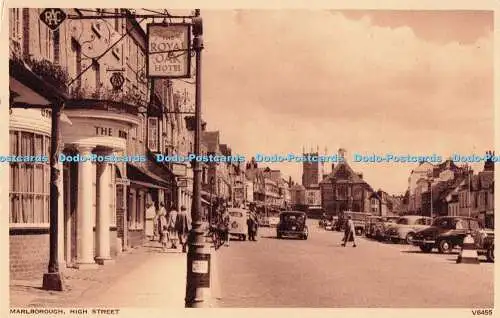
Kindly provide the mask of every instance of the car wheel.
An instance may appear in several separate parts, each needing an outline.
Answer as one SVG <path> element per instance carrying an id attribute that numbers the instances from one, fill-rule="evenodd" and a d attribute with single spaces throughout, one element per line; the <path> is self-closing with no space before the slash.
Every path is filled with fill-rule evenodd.
<path id="1" fill-rule="evenodd" d="M 308 235 L 307 234 L 303 236 L 303 239 L 306 240 L 308 239 Z"/>
<path id="2" fill-rule="evenodd" d="M 447 240 L 442 240 L 438 242 L 438 249 L 440 253 L 445 254 L 449 253 L 451 252 L 453 248 L 452 243 Z"/>
<path id="3" fill-rule="evenodd" d="M 406 244 L 407 244 L 411 245 L 412 243 L 412 241 L 414 237 L 414 233 L 412 232 L 411 232 L 407 234 L 405 240 Z"/>
<path id="4" fill-rule="evenodd" d="M 246 241 L 246 235 L 242 235 L 241 237 L 242 241 Z"/>
<path id="5" fill-rule="evenodd" d="M 421 245 L 420 248 L 421 251 L 426 253 L 430 253 L 432 250 L 433 246 L 432 245 L 424 244 L 426 245 Z"/>
<path id="6" fill-rule="evenodd" d="M 492 247 L 488 248 L 486 256 L 488 261 L 490 262 L 494 262 L 494 246 L 490 246 Z"/>

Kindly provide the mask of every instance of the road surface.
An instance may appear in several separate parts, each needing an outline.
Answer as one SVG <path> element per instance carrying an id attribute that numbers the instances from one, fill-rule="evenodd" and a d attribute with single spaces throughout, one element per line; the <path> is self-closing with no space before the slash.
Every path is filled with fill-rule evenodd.
<path id="1" fill-rule="evenodd" d="M 357 247 L 341 247 L 340 243 L 342 234 L 338 232 L 326 231 L 318 227 L 316 220 L 308 220 L 310 235 L 308 240 L 278 240 L 274 229 L 260 228 L 258 242 L 246 242 L 232 241 L 230 247 L 222 247 L 219 251 L 219 262 L 221 294 L 220 307 L 291 307 L 334 308 L 373 307 L 399 308 L 406 307 L 426 308 L 449 307 L 484 308 L 493 306 L 494 264 L 488 263 L 480 257 L 482 261 L 480 265 L 464 264 L 456 264 L 457 254 L 422 254 L 418 248 L 412 246 L 378 242 L 361 237 Z"/>

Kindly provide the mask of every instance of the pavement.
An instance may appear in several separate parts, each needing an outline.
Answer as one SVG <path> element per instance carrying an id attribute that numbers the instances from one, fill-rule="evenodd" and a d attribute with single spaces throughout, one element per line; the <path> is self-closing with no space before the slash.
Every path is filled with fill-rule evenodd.
<path id="1" fill-rule="evenodd" d="M 231 242 L 231 247 L 220 247 L 225 250 L 219 256 L 219 266 L 221 277 L 221 307 L 298 307 L 321 308 L 492 308 L 494 303 L 494 264 L 488 263 L 481 256 L 482 264 L 456 264 L 457 254 L 424 254 L 415 246 L 377 242 L 360 236 L 357 248 L 341 246 L 342 233 L 329 231 L 319 228 L 316 220 L 308 220 L 310 233 L 308 240 L 285 239 L 281 240 L 276 238 L 275 229 L 260 228 L 257 242 Z"/>
<path id="2" fill-rule="evenodd" d="M 32 281 L 10 281 L 10 307 L 42 307 L 46 308 L 59 307 L 97 307 L 116 308 L 139 307 L 184 308 L 184 302 L 186 278 L 186 254 L 181 253 L 180 249 L 163 251 L 158 242 L 150 242 L 144 246 L 132 250 L 119 256 L 115 263 L 88 270 L 65 269 L 63 273 L 66 290 L 62 292 L 54 292 L 42 290 L 42 277 Z"/>

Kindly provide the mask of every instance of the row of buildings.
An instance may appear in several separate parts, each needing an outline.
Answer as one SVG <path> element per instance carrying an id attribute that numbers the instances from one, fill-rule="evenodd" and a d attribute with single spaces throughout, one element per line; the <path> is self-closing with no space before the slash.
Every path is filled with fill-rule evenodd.
<path id="1" fill-rule="evenodd" d="M 323 164 L 316 162 L 308 162 L 303 165 L 302 185 L 292 186 L 292 205 L 307 210 L 312 214 L 319 211 L 334 215 L 346 210 L 364 212 L 382 216 L 391 215 L 424 215 L 433 217 L 442 216 L 469 216 L 479 218 L 486 227 L 494 228 L 494 163 L 490 160 L 486 161 L 482 170 L 475 174 L 469 166 L 457 166 L 451 159 L 439 164 L 434 164 L 427 162 L 419 163 L 417 167 L 411 171 L 408 181 L 408 187 L 405 195 L 391 195 L 380 189 L 375 191 L 363 178 L 363 174 L 354 171 L 345 159 L 346 149 L 339 149 L 338 156 L 343 161 L 331 165 L 331 172 L 327 173 Z M 310 156 L 317 156 L 319 152 L 313 152 Z M 494 156 L 492 152 L 487 152 L 490 158 Z"/>
<path id="2" fill-rule="evenodd" d="M 482 170 L 476 174 L 469 166 L 457 166 L 450 158 L 443 163 L 435 165 L 427 162 L 421 163 L 411 172 L 408 181 L 409 185 L 405 195 L 406 213 L 431 216 L 469 216 L 479 218 L 486 227 L 494 228 L 494 162 L 487 160 L 484 165 Z"/>
<path id="3" fill-rule="evenodd" d="M 292 195 L 292 205 L 297 209 L 305 210 L 312 216 L 324 213 L 331 215 L 338 215 L 340 212 L 348 210 L 369 213 L 383 216 L 400 214 L 403 210 L 403 197 L 390 195 L 381 189 L 375 190 L 363 179 L 363 174 L 353 170 L 346 158 L 346 150 L 342 148 L 338 150 L 337 158 L 339 158 L 338 163 L 331 163 L 331 170 L 326 167 L 324 163 L 316 162 L 304 162 L 303 166 L 302 185 L 293 185 L 291 189 Z M 306 154 L 304 156 L 318 156 L 319 151 Z"/>
<path id="4" fill-rule="evenodd" d="M 65 9 L 65 14 L 86 19 L 66 19 L 56 31 L 51 31 L 40 19 L 43 8 L 11 8 L 9 12 L 9 28 L 10 155 L 33 156 L 49 156 L 51 137 L 51 104 L 63 103 L 60 130 L 60 150 L 67 156 L 115 156 L 124 159 L 116 162 L 67 161 L 58 163 L 60 175 L 59 181 L 58 252 L 60 267 L 91 268 L 111 262 L 124 250 L 142 245 L 147 235 L 152 233 L 150 207 L 158 208 L 162 202 L 169 209 L 185 206 L 191 213 L 193 173 L 190 163 L 157 162 L 155 155 L 191 154 L 194 150 L 194 117 L 185 113 L 191 102 L 180 92 L 177 80 L 147 78 L 147 36 L 144 25 L 139 24 L 131 12 L 125 9 Z M 39 277 L 46 271 L 49 255 L 49 235 L 50 167 L 48 162 L 11 162 L 10 167 L 9 197 L 10 271 L 12 279 Z M 205 220 L 209 219 L 221 204 L 237 206 L 254 204 L 260 211 L 278 210 L 290 205 L 289 181 L 279 171 L 259 167 L 254 163 L 202 163 L 202 213 Z M 202 154 L 232 155 L 230 146 L 221 142 L 219 131 L 206 131 L 207 122 L 202 122 Z M 116 18 L 103 17 L 113 13 Z M 123 86 L 116 85 L 122 77 Z"/>

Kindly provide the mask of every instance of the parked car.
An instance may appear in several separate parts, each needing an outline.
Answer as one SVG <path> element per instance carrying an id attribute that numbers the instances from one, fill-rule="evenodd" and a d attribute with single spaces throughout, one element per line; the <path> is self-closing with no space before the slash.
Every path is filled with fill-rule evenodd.
<path id="1" fill-rule="evenodd" d="M 338 219 L 338 217 L 331 217 L 327 222 L 325 226 L 325 230 L 332 231 L 334 230 L 334 227 Z"/>
<path id="2" fill-rule="evenodd" d="M 307 217 L 305 212 L 299 211 L 286 211 L 280 213 L 279 218 L 279 222 L 277 226 L 277 238 L 282 239 L 280 238 L 293 236 L 298 237 L 306 241 L 308 237 L 308 228 L 306 222 Z"/>
<path id="3" fill-rule="evenodd" d="M 372 215 L 370 213 L 360 212 L 344 211 L 339 214 L 338 221 L 336 225 L 336 230 L 339 231 L 343 231 L 345 223 L 348 217 L 351 216 L 352 219 L 355 227 L 356 235 L 362 235 L 364 232 L 366 219 Z"/>
<path id="4" fill-rule="evenodd" d="M 469 231 L 473 238 L 479 254 L 485 255 L 488 261 L 494 262 L 494 230 L 484 228 L 480 221 L 475 218 L 455 216 L 447 216 L 445 217 L 439 217 L 435 219 L 431 227 L 417 232 L 414 236 L 413 241 L 413 245 L 420 247 L 422 251 L 427 253 L 432 251 L 436 247 L 440 253 L 449 253 L 456 247 L 462 247 L 464 238 Z"/>
<path id="5" fill-rule="evenodd" d="M 280 220 L 281 219 L 277 216 L 272 216 L 268 218 L 269 220 L 269 226 L 272 227 L 276 227 L 278 224 Z"/>
<path id="6" fill-rule="evenodd" d="M 375 223 L 373 227 L 373 235 L 372 233 L 373 238 L 378 239 L 376 240 L 382 241 L 386 239 L 386 232 L 389 227 L 394 225 L 398 221 L 400 217 L 398 216 L 385 216 L 387 217 L 383 217 L 381 221 Z"/>
<path id="7" fill-rule="evenodd" d="M 265 216 L 262 216 L 258 218 L 258 222 L 260 227 L 267 227 L 271 226 L 269 224 L 269 218 Z"/>
<path id="8" fill-rule="evenodd" d="M 365 231 L 364 229 L 365 235 L 366 237 L 370 238 L 374 237 L 376 227 L 375 227 L 377 223 L 379 223 L 383 221 L 383 217 L 379 216 L 371 216 L 367 218 L 365 225 Z"/>
<path id="9" fill-rule="evenodd" d="M 385 233 L 386 237 L 396 244 L 402 242 L 410 245 L 416 232 L 422 229 L 429 227 L 432 223 L 432 218 L 423 216 L 415 215 L 401 216 L 396 223 L 388 227 Z"/>
<path id="10" fill-rule="evenodd" d="M 230 236 L 237 237 L 241 240 L 246 240 L 247 234 L 247 226 L 246 222 L 249 211 L 245 209 L 239 208 L 229 208 L 228 211 L 230 218 L 229 232 Z"/>

